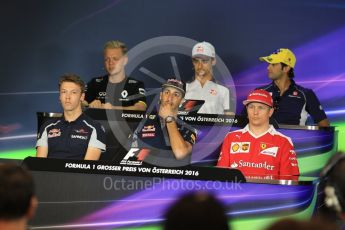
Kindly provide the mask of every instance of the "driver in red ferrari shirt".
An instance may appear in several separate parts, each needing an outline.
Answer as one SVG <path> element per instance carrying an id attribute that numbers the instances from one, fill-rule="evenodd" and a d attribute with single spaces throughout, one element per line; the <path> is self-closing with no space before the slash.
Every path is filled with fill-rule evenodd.
<path id="1" fill-rule="evenodd" d="M 269 120 L 273 113 L 273 101 L 269 92 L 261 89 L 257 89 L 250 93 L 247 98 L 243 103 L 246 107 L 249 121 L 248 125 L 242 129 L 228 133 L 224 140 L 217 166 L 222 167 L 239 169 L 245 176 L 256 175 L 299 176 L 299 171 L 297 157 L 291 139 L 277 131 L 273 126 L 269 124 Z"/>

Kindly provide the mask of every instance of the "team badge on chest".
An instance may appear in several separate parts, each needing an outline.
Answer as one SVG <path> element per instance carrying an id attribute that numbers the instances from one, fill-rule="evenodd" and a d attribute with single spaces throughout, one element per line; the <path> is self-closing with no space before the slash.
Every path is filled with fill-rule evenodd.
<path id="1" fill-rule="evenodd" d="M 154 125 L 146 125 L 148 126 L 144 126 L 141 131 L 142 132 L 141 136 L 143 137 L 141 138 L 152 138 L 156 136 L 155 132 L 156 130 Z"/>
<path id="2" fill-rule="evenodd" d="M 274 157 L 276 157 L 276 156 L 278 152 L 278 147 L 273 144 L 269 143 L 261 142 L 260 145 L 260 154 L 266 155 Z"/>
<path id="3" fill-rule="evenodd" d="M 156 130 L 154 125 L 146 125 L 148 126 L 144 126 L 142 130 L 142 132 L 154 132 Z"/>
<path id="4" fill-rule="evenodd" d="M 210 89 L 209 93 L 214 96 L 218 95 L 217 94 L 217 91 L 214 89 Z"/>
<path id="5" fill-rule="evenodd" d="M 278 150 L 280 148 L 276 147 L 271 147 L 263 149 L 260 153 L 261 154 L 270 156 L 275 157 L 277 156 Z"/>
<path id="6" fill-rule="evenodd" d="M 260 144 L 261 150 L 262 150 L 267 148 L 267 144 L 266 143 L 262 143 Z"/>

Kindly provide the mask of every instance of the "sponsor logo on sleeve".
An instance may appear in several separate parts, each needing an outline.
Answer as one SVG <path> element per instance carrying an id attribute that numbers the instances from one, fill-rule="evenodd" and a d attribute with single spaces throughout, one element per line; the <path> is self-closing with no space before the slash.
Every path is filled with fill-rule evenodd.
<path id="1" fill-rule="evenodd" d="M 146 93 L 145 89 L 141 88 L 139 88 L 139 94 L 145 95 Z"/>
<path id="2" fill-rule="evenodd" d="M 289 157 L 289 160 L 292 161 L 297 161 L 297 158 L 295 157 Z"/>
<path id="3" fill-rule="evenodd" d="M 297 160 L 297 156 L 295 151 L 294 150 L 290 150 L 290 153 L 289 160 L 291 164 L 291 165 L 295 167 L 296 166 L 298 166 L 297 162 L 296 164 Z"/>
<path id="4" fill-rule="evenodd" d="M 53 129 L 49 130 L 48 134 L 48 138 L 52 138 L 61 136 L 61 132 L 60 129 Z"/>

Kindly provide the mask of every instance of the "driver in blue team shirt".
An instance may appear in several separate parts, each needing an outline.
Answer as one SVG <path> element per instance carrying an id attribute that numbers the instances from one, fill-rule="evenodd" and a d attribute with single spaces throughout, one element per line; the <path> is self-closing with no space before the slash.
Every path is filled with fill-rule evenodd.
<path id="1" fill-rule="evenodd" d="M 162 85 L 162 90 L 160 94 L 160 102 L 157 114 L 150 114 L 147 119 L 143 121 L 143 124 L 139 124 L 132 137 L 131 149 L 122 162 L 126 163 L 129 156 L 130 157 L 134 157 L 134 160 L 144 161 L 154 165 L 171 167 L 176 166 L 184 166 L 191 163 L 192 147 L 194 145 L 196 138 L 196 130 L 188 125 L 178 118 L 178 111 L 179 105 L 183 102 L 185 93 L 185 83 L 177 79 L 172 78 L 167 80 L 167 82 Z M 140 152 L 134 153 L 135 150 Z"/>
<path id="2" fill-rule="evenodd" d="M 103 127 L 97 122 L 82 113 L 82 102 L 85 96 L 85 83 L 81 80 L 79 76 L 72 74 L 67 74 L 62 76 L 59 82 L 60 100 L 63 110 L 63 117 L 47 121 L 41 127 L 38 136 L 36 147 L 36 156 L 40 157 L 88 160 L 99 160 L 102 151 L 105 151 L 106 147 L 105 142 L 105 132 Z"/>
<path id="3" fill-rule="evenodd" d="M 268 70 L 268 77 L 273 81 L 269 84 L 258 88 L 259 89 L 263 89 L 267 91 L 272 95 L 273 101 L 274 112 L 272 116 L 279 124 L 298 125 L 303 126 L 305 125 L 309 114 L 311 116 L 316 124 L 321 127 L 328 127 L 330 124 L 324 110 L 321 105 L 320 102 L 312 89 L 305 88 L 295 83 L 294 78 L 294 70 L 296 62 L 296 58 L 294 54 L 291 50 L 284 48 L 280 48 L 276 52 L 264 57 L 260 57 L 260 60 L 268 63 L 267 72 Z"/>

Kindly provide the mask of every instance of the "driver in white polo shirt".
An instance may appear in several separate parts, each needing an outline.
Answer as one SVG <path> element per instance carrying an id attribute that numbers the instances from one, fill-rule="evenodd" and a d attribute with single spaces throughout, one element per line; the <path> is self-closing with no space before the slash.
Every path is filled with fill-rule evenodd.
<path id="1" fill-rule="evenodd" d="M 229 89 L 222 85 L 216 83 L 213 74 L 213 67 L 216 63 L 216 58 L 215 49 L 212 44 L 204 41 L 196 44 L 193 48 L 192 53 L 192 61 L 194 68 L 195 73 L 194 80 L 186 85 L 186 92 L 185 99 L 191 99 L 204 100 L 205 102 L 198 112 L 198 113 L 211 114 L 224 114 L 231 115 L 235 113 L 230 112 L 230 96 Z"/>

